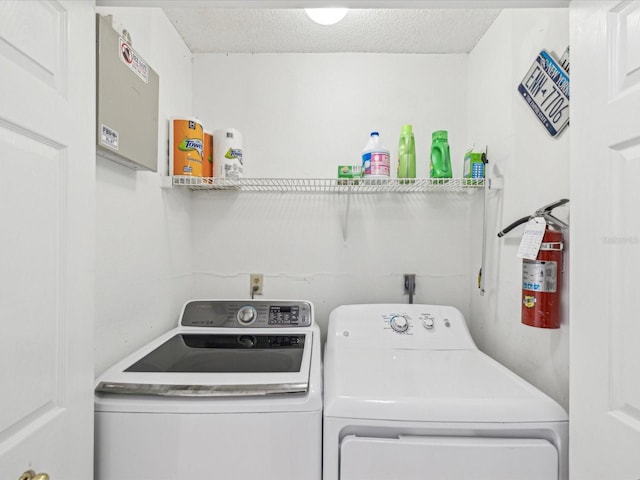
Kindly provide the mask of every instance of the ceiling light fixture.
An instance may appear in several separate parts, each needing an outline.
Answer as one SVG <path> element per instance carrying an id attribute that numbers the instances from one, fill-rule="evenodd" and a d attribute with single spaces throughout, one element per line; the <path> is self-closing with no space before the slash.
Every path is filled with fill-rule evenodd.
<path id="1" fill-rule="evenodd" d="M 315 22 L 321 25 L 332 25 L 337 23 L 343 19 L 347 13 L 348 8 L 305 8 L 307 15 Z"/>

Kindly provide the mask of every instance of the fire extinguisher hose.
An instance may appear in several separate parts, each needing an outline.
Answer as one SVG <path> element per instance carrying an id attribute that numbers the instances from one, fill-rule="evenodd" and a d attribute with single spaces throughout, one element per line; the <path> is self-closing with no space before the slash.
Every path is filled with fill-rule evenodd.
<path id="1" fill-rule="evenodd" d="M 515 221 L 496 234 L 500 238 L 502 237 L 518 226 L 525 223 L 530 219 L 538 216 L 542 216 L 556 224 L 563 226 L 567 225 L 551 215 L 551 211 L 555 208 L 564 205 L 569 202 L 569 199 L 561 199 L 557 201 L 549 204 L 539 209 L 531 216 L 526 216 L 519 219 Z"/>
<path id="2" fill-rule="evenodd" d="M 530 216 L 525 216 L 515 221 L 509 225 L 499 232 L 498 232 L 497 236 L 500 238 L 502 237 L 518 226 L 522 224 L 527 222 L 530 218 Z"/>

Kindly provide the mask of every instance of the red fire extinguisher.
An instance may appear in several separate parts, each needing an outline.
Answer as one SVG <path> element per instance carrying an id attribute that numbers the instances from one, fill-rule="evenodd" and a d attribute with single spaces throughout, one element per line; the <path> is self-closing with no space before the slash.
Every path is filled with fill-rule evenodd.
<path id="1" fill-rule="evenodd" d="M 534 215 L 521 218 L 498 233 L 498 238 L 503 236 L 517 226 L 537 217 L 544 218 L 546 225 L 539 251 L 535 259 L 523 259 L 522 268 L 521 320 L 523 324 L 535 327 L 543 328 L 556 329 L 560 327 L 561 317 L 561 301 L 564 243 L 562 229 L 567 228 L 568 225 L 555 217 L 550 213 L 554 208 L 568 203 L 569 199 L 562 199 L 537 210 Z"/>

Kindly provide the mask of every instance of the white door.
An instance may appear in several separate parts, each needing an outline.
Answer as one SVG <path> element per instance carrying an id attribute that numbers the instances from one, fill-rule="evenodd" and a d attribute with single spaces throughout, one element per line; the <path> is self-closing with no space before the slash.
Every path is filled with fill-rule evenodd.
<path id="1" fill-rule="evenodd" d="M 0 479 L 15 480 L 27 469 L 49 473 L 51 480 L 86 480 L 92 478 L 93 410 L 93 289 L 95 161 L 94 137 L 95 107 L 95 23 L 93 1 L 0 1 L 0 230 Z"/>
<path id="2" fill-rule="evenodd" d="M 571 43 L 571 292 L 571 317 L 570 462 L 571 478 L 577 480 L 638 480 L 640 476 L 640 336 L 640 165 L 640 1 L 614 2 L 579 1 L 570 3 Z"/>

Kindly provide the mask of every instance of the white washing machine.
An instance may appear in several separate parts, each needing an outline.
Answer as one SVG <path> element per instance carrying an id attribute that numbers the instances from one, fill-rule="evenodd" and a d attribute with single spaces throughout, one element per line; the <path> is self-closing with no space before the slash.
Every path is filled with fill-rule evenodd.
<path id="1" fill-rule="evenodd" d="M 317 480 L 321 479 L 322 393 L 320 334 L 314 322 L 312 303 L 302 301 L 243 301 L 200 300 L 189 302 L 184 306 L 178 326 L 112 367 L 98 379 L 95 400 L 95 480 L 183 480 L 193 478 L 215 478 L 241 480 Z"/>
<path id="2" fill-rule="evenodd" d="M 331 313 L 324 359 L 324 412 L 323 479 L 329 480 L 568 480 L 568 416 L 560 405 L 506 368 L 478 350 L 470 335 L 464 318 L 458 310 L 449 306 L 381 304 L 340 306 Z"/>

